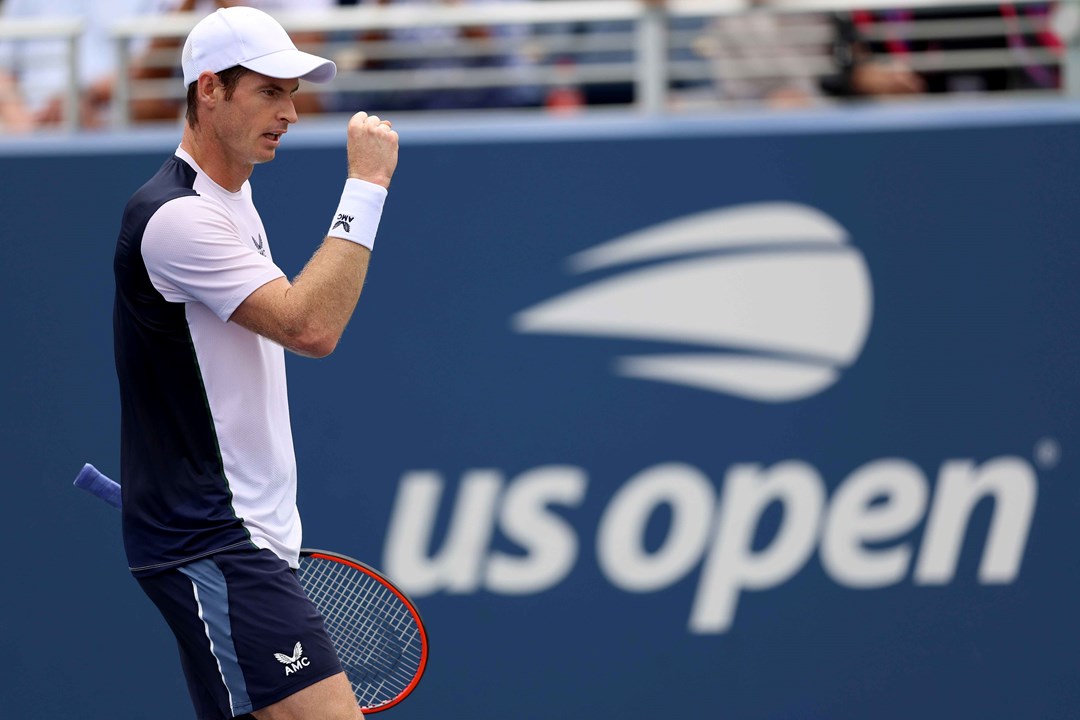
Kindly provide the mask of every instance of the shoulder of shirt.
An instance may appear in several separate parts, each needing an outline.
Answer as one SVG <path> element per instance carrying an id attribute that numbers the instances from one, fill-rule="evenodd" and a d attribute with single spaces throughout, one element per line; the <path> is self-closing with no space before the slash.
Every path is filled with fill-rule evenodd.
<path id="1" fill-rule="evenodd" d="M 162 204 L 153 215 L 156 224 L 164 223 L 171 226 L 180 225 L 192 226 L 207 221 L 217 223 L 226 221 L 232 224 L 231 218 L 226 208 L 212 198 L 199 194 L 189 194 L 176 197 Z"/>

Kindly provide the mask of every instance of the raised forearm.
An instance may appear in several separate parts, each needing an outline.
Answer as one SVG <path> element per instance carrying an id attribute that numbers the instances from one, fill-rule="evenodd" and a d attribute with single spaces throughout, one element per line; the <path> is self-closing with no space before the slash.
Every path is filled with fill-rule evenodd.
<path id="1" fill-rule="evenodd" d="M 359 113 L 350 120 L 348 150 L 350 176 L 324 242 L 292 283 L 280 278 L 264 285 L 242 302 L 229 320 L 271 339 L 298 354 L 322 357 L 333 351 L 354 311 L 363 286 L 386 191 L 396 166 L 398 139 L 388 122 Z"/>
<path id="2" fill-rule="evenodd" d="M 303 353 L 321 357 L 332 352 L 354 312 L 365 281 L 371 253 L 366 247 L 336 237 L 327 237 L 286 292 L 286 302 L 289 309 L 285 316 L 291 326 L 284 328 L 287 333 L 301 341 L 300 346 L 309 351 Z M 295 347 L 289 348 L 295 351 L 303 352 Z"/>

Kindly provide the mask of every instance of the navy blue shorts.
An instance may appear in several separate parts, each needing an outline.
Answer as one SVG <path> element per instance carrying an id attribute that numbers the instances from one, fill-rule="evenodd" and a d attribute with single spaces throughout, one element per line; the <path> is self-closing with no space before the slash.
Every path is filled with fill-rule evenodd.
<path id="1" fill-rule="evenodd" d="M 251 548 L 222 552 L 183 566 L 136 579 L 161 612 L 176 637 L 182 665 L 198 719 L 209 720 L 238 717 L 272 704 L 310 685 L 343 671 L 320 614 L 308 599 L 289 565 L 270 551 Z"/>

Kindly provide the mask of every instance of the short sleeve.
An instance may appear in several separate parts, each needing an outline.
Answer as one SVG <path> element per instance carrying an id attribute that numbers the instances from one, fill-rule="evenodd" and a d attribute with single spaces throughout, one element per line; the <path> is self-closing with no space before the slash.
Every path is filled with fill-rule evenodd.
<path id="1" fill-rule="evenodd" d="M 284 274 L 273 262 L 245 243 L 235 223 L 221 207 L 199 196 L 186 196 L 167 202 L 152 216 L 144 232 L 141 251 L 151 282 L 167 301 L 179 303 L 200 302 L 223 321 L 227 321 L 235 310 L 253 291 Z"/>

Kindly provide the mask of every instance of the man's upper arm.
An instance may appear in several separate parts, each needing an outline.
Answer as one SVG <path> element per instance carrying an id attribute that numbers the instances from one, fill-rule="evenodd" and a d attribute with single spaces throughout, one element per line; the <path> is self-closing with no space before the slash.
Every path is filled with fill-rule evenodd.
<path id="1" fill-rule="evenodd" d="M 268 282 L 256 289 L 243 300 L 228 319 L 251 331 L 275 341 L 284 346 L 289 347 L 288 340 L 284 333 L 285 295 L 291 288 L 291 284 L 284 276 Z"/>

